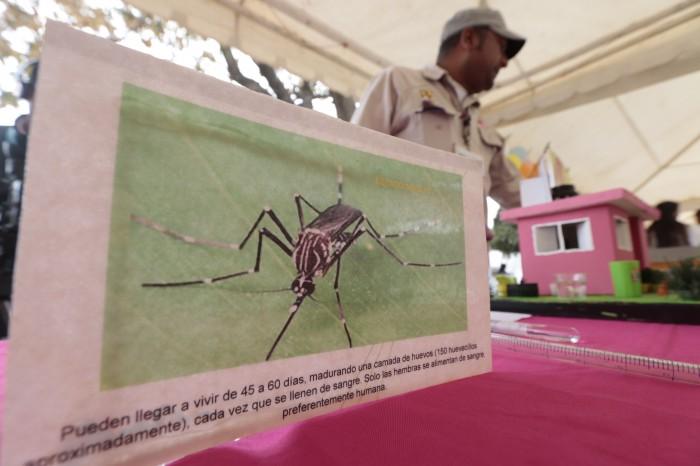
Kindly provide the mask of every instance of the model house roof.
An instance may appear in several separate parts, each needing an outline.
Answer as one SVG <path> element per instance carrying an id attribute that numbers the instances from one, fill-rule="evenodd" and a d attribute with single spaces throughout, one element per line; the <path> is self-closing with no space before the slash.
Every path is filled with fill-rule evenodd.
<path id="1" fill-rule="evenodd" d="M 605 205 L 613 205 L 623 210 L 632 216 L 638 217 L 644 220 L 656 220 L 660 215 L 657 209 L 649 205 L 627 190 L 620 188 L 590 194 L 586 194 L 555 200 L 551 202 L 501 211 L 500 219 L 515 224 L 517 220 L 572 211 L 578 211 L 582 209 Z"/>

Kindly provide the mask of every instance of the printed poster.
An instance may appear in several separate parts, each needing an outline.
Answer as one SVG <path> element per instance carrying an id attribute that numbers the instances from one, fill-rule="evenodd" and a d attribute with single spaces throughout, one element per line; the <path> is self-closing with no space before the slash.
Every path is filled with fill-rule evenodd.
<path id="1" fill-rule="evenodd" d="M 490 370 L 488 297 L 480 163 L 389 137 L 277 101 L 125 49 L 56 24 L 49 25 L 31 137 L 11 332 L 2 464 L 93 464 L 162 462 L 255 431 Z"/>

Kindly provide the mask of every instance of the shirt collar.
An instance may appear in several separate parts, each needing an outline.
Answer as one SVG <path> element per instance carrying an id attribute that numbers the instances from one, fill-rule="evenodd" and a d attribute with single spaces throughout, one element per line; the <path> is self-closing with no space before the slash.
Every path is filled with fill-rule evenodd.
<path id="1" fill-rule="evenodd" d="M 448 74 L 446 70 L 437 65 L 427 65 L 421 71 L 423 76 L 430 81 L 441 81 L 448 84 L 453 90 L 455 95 L 463 108 L 471 107 L 476 104 L 478 107 L 478 102 L 475 96 L 470 96 L 465 88 Z"/>
<path id="2" fill-rule="evenodd" d="M 429 65 L 424 67 L 421 71 L 422 75 L 427 79 L 433 81 L 438 81 L 447 74 L 444 69 L 436 65 Z"/>
<path id="3" fill-rule="evenodd" d="M 459 102 L 463 104 L 464 107 L 465 101 L 467 99 L 468 93 L 464 87 L 450 76 L 448 73 L 445 73 L 445 78 L 452 87 L 455 92 Z"/>

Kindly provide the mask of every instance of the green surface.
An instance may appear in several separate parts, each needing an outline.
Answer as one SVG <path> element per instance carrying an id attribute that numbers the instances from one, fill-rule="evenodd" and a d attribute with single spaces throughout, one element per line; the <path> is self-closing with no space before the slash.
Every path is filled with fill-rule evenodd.
<path id="1" fill-rule="evenodd" d="M 679 296 L 672 294 L 665 296 L 661 296 L 654 294 L 645 294 L 640 297 L 632 298 L 617 298 L 611 295 L 592 295 L 585 298 L 564 298 L 548 296 L 536 297 L 501 297 L 493 299 L 503 299 L 515 301 L 553 303 L 620 303 L 665 304 L 696 304 L 700 305 L 700 301 L 683 300 Z"/>
<path id="2" fill-rule="evenodd" d="M 108 389 L 263 361 L 285 321 L 294 298 L 292 292 L 260 293 L 256 291 L 289 287 L 296 273 L 291 259 L 270 242 L 264 242 L 261 272 L 218 283 L 176 288 L 142 288 L 143 282 L 168 282 L 217 276 L 253 268 L 258 238 L 255 234 L 242 252 L 185 244 L 129 220 L 131 213 L 148 218 L 175 231 L 204 239 L 239 243 L 265 205 L 272 207 L 295 238 L 299 227 L 293 196 L 297 191 L 321 210 L 336 202 L 338 164 L 344 168 L 344 202 L 362 210 L 383 234 L 422 227 L 419 233 L 387 240 L 404 260 L 418 262 L 464 261 L 461 177 L 393 161 L 249 122 L 126 84 L 123 91 L 114 189 L 102 360 L 102 388 Z M 465 272 L 462 266 L 431 269 L 402 267 L 367 236 L 342 256 L 340 290 L 354 346 L 464 330 L 466 326 Z M 306 299 L 272 357 L 278 359 L 348 347 L 335 300 L 332 269 L 325 278 L 317 278 L 316 302 Z M 261 224 L 277 232 L 269 218 Z M 314 215 L 306 210 L 307 223 Z"/>

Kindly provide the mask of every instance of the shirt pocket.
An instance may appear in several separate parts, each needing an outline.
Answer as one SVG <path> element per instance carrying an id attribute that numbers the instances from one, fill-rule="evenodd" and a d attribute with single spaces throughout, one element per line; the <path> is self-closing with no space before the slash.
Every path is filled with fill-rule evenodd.
<path id="1" fill-rule="evenodd" d="M 408 120 L 405 129 L 397 136 L 435 148 L 451 152 L 455 151 L 455 144 L 461 135 L 459 114 L 448 103 L 437 100 L 417 99 L 407 103 L 405 110 Z"/>

